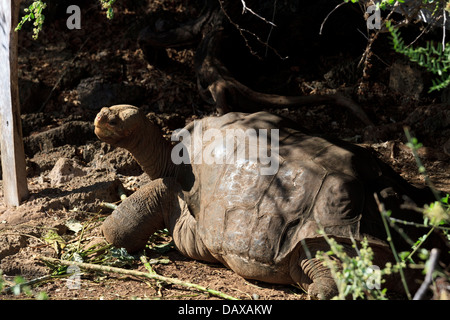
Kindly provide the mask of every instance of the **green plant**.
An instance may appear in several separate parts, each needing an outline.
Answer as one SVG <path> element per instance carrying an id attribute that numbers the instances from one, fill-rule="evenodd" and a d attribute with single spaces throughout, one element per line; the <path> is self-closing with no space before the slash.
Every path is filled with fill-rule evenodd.
<path id="1" fill-rule="evenodd" d="M 443 47 L 442 43 L 438 42 L 428 41 L 425 47 L 420 47 L 414 48 L 411 46 L 406 46 L 402 38 L 398 29 L 394 27 L 390 21 L 386 21 L 386 26 L 391 34 L 392 38 L 393 47 L 395 51 L 404 55 L 417 64 L 433 74 L 437 75 L 437 78 L 432 80 L 432 85 L 429 90 L 429 92 L 442 89 L 446 87 L 450 84 L 450 46 L 448 43 Z"/>
<path id="2" fill-rule="evenodd" d="M 384 10 L 390 6 L 394 6 L 397 2 L 399 3 L 403 3 L 406 1 L 402 0 L 383 0 L 381 1 L 376 3 L 376 6 L 379 8 Z M 357 3 L 360 1 L 358 0 L 344 0 L 344 2 L 349 3 L 347 2 Z M 433 2 L 433 0 L 430 1 Z"/>
<path id="3" fill-rule="evenodd" d="M 40 0 L 36 0 L 28 7 L 23 10 L 27 13 L 22 18 L 15 29 L 15 31 L 21 30 L 22 26 L 29 21 L 34 20 L 33 24 L 36 28 L 33 28 L 33 39 L 37 39 L 40 31 L 41 31 L 45 18 L 44 14 L 41 12 L 46 8 L 46 4 Z"/>
<path id="4" fill-rule="evenodd" d="M 316 256 L 330 269 L 337 284 L 339 294 L 334 299 L 344 299 L 348 297 L 355 299 L 372 299 L 383 300 L 387 299 L 385 290 L 373 286 L 374 280 L 379 284 L 384 283 L 383 277 L 394 272 L 399 272 L 408 300 L 412 298 L 406 283 L 406 279 L 403 270 L 408 262 L 418 268 L 424 268 L 424 274 L 427 270 L 430 254 L 429 250 L 422 248 L 424 243 L 433 232 L 438 231 L 443 233 L 450 243 L 450 194 L 442 198 L 434 187 L 418 154 L 418 150 L 422 147 L 417 138 L 411 136 L 409 130 L 405 127 L 405 134 L 407 138 L 407 145 L 413 154 L 420 174 L 424 176 L 425 181 L 435 195 L 437 200 L 421 208 L 415 207 L 413 209 L 423 214 L 423 223 L 416 223 L 392 218 L 390 210 L 385 210 L 382 203 L 378 203 L 380 212 L 387 234 L 387 239 L 396 260 L 396 264 L 387 263 L 382 270 L 373 267 L 373 252 L 365 238 L 360 244 L 361 248 L 358 248 L 356 243 L 353 239 L 353 246 L 358 254 L 354 257 L 348 256 L 343 247 L 332 238 L 328 237 L 323 230 L 319 230 L 331 248 L 328 252 L 319 252 Z M 391 228 L 400 234 L 411 246 L 411 251 L 397 252 L 391 237 Z M 407 225 L 425 229 L 424 234 L 417 239 L 410 239 L 398 225 Z M 449 277 L 444 272 L 436 272 L 442 277 Z M 335 256 L 338 260 L 329 258 Z"/>
<path id="5" fill-rule="evenodd" d="M 343 300 L 349 297 L 353 299 L 387 300 L 386 289 L 381 289 L 381 284 L 385 282 L 383 276 L 399 271 L 399 265 L 386 264 L 383 269 L 373 264 L 374 253 L 366 238 L 361 241 L 359 249 L 356 242 L 353 239 L 353 246 L 357 252 L 356 256 L 352 257 L 347 254 L 342 246 L 334 239 L 327 236 L 323 231 L 319 231 L 325 238 L 331 249 L 326 252 L 318 252 L 315 257 L 322 260 L 325 266 L 329 268 L 336 282 L 339 294 L 333 299 Z M 331 259 L 332 255 L 338 259 Z"/>
<path id="6" fill-rule="evenodd" d="M 102 8 L 106 10 L 107 17 L 108 19 L 112 19 L 114 17 L 114 13 L 113 6 L 116 1 L 117 0 L 100 0 L 102 7 Z"/>
<path id="7" fill-rule="evenodd" d="M 19 31 L 25 23 L 34 20 L 33 25 L 35 26 L 33 29 L 33 39 L 37 39 L 41 30 L 42 30 L 45 18 L 43 11 L 48 5 L 41 0 L 34 0 L 29 7 L 24 9 L 25 14 L 22 18 L 15 29 L 15 31 Z M 113 6 L 116 0 L 99 0 L 101 4 L 102 8 L 106 10 L 106 14 L 108 19 L 112 19 L 114 17 L 114 13 Z"/>
<path id="8" fill-rule="evenodd" d="M 21 295 L 19 294 L 24 294 L 28 297 L 33 298 L 37 300 L 47 300 L 48 296 L 46 292 L 42 291 L 35 293 L 32 291 L 31 286 L 33 281 L 29 281 L 27 282 L 24 278 L 20 276 L 16 276 L 14 279 L 14 284 L 9 287 L 6 286 L 6 282 L 3 277 L 2 270 L 0 270 L 0 293 L 7 291 L 11 292 L 16 296 Z"/>
<path id="9" fill-rule="evenodd" d="M 26 284 L 26 280 L 22 277 L 20 276 L 16 276 L 14 279 L 14 281 L 15 285 L 11 287 L 11 290 L 14 295 L 19 295 L 22 293 L 23 293 L 28 296 L 32 296 L 31 287 Z"/>
<path id="10" fill-rule="evenodd" d="M 429 177 L 423 164 L 418 154 L 418 150 L 422 147 L 422 144 L 418 142 L 417 138 L 411 136 L 408 128 L 404 128 L 405 134 L 408 141 L 406 145 L 411 149 L 417 165 L 419 173 L 424 176 L 424 180 L 433 193 L 436 201 L 425 206 L 421 211 L 424 215 L 424 226 L 429 226 L 442 232 L 450 242 L 450 227 L 447 226 L 450 224 L 450 195 L 448 194 L 442 198 L 441 194 L 436 189 Z"/>
<path id="11" fill-rule="evenodd" d="M 445 41 L 445 29 L 443 25 L 444 34 L 442 42 L 438 42 L 428 41 L 424 47 L 419 47 L 415 48 L 411 45 L 406 45 L 397 26 L 396 27 L 390 19 L 391 14 L 406 0 L 383 0 L 376 3 L 376 8 L 382 10 L 391 10 L 385 20 L 386 29 L 391 33 L 393 49 L 397 52 L 404 55 L 411 61 L 426 69 L 429 72 L 437 76 L 432 82 L 429 92 L 441 90 L 450 85 L 450 46 Z M 446 0 L 424 0 L 419 2 L 411 3 L 408 9 L 397 10 L 404 15 L 404 20 L 397 25 L 401 26 L 405 25 L 420 18 L 420 12 L 424 9 L 431 13 L 432 18 L 450 11 L 450 2 Z M 349 2 L 356 3 L 361 2 L 368 5 L 373 4 L 372 2 L 356 0 L 344 0 L 345 3 Z M 380 29 L 374 38 L 375 39 L 380 31 Z"/>
<path id="12" fill-rule="evenodd" d="M 0 268 L 0 291 L 1 293 L 5 285 L 5 282 L 3 278 L 3 272 Z"/>

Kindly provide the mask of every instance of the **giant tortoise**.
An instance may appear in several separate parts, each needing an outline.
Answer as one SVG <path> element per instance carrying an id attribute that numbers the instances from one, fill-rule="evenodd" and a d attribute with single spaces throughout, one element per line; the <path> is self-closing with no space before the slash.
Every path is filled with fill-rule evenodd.
<path id="1" fill-rule="evenodd" d="M 367 238 L 375 253 L 375 264 L 382 266 L 392 258 L 378 207 L 374 197 L 375 193 L 396 218 L 417 221 L 421 214 L 399 207 L 403 200 L 416 201 L 418 205 L 433 199 L 429 191 L 412 186 L 365 148 L 341 141 L 336 141 L 304 133 L 287 119 L 265 112 L 251 114 L 231 113 L 218 117 L 208 117 L 192 123 L 173 137 L 183 141 L 174 144 L 164 138 L 158 126 L 150 121 L 139 108 L 128 105 L 119 105 L 101 109 L 95 120 L 95 134 L 104 142 L 129 150 L 152 181 L 124 200 L 102 225 L 102 231 L 107 240 L 115 246 L 125 248 L 132 253 L 144 248 L 150 236 L 159 229 L 168 228 L 177 249 L 185 256 L 204 261 L 222 263 L 244 278 L 279 284 L 297 283 L 313 298 L 329 298 L 337 294 L 337 288 L 329 270 L 314 255 L 319 250 L 329 250 L 328 245 L 318 230 L 322 230 L 342 244 L 349 254 L 356 255 L 351 242 Z M 399 238 L 394 240 L 400 250 L 403 242 Z M 250 152 L 258 152 L 260 157 L 252 157 Z M 393 281 L 394 288 L 399 281 Z"/>

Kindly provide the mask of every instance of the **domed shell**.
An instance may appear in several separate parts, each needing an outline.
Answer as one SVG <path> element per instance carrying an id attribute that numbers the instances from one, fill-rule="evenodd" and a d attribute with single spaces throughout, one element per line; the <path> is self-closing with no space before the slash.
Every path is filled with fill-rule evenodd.
<path id="1" fill-rule="evenodd" d="M 318 229 L 323 228 L 327 233 L 336 237 L 362 239 L 361 218 L 366 206 L 364 185 L 360 181 L 363 176 L 378 176 L 376 163 L 371 163 L 371 156 L 363 160 L 370 170 L 361 174 L 352 147 L 340 146 L 320 137 L 310 136 L 285 126 L 282 118 L 262 112 L 244 117 L 233 114 L 219 118 L 208 118 L 191 126 L 190 141 L 184 141 L 196 179 L 192 192 L 198 195 L 192 207 L 199 208 L 194 214 L 198 221 L 198 232 L 206 246 L 217 259 L 229 265 L 236 263 L 241 269 L 244 261 L 256 261 L 269 267 L 286 258 L 303 239 L 319 237 Z M 375 242 L 382 242 L 368 235 Z"/>

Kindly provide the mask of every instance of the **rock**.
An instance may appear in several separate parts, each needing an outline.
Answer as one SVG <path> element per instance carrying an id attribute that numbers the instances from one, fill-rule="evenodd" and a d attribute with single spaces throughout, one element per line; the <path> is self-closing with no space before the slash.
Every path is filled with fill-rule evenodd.
<path id="1" fill-rule="evenodd" d="M 46 152 L 54 148 L 68 144 L 73 145 L 82 145 L 91 140 L 97 140 L 94 133 L 94 127 L 92 123 L 83 121 L 73 121 L 65 123 L 61 126 L 24 138 L 24 146 L 26 155 L 30 157 L 39 152 L 39 151 Z"/>
<path id="2" fill-rule="evenodd" d="M 58 186 L 62 185 L 68 181 L 72 180 L 75 177 L 85 176 L 87 174 L 85 170 L 75 161 L 71 159 L 65 158 L 60 158 L 55 165 L 49 174 L 49 176 L 52 186 Z"/>
<path id="3" fill-rule="evenodd" d="M 391 67 L 390 72 L 389 87 L 395 91 L 402 94 L 413 97 L 415 99 L 419 99 L 421 93 L 424 87 L 421 71 L 410 66 L 410 65 L 399 62 L 395 62 Z"/>
<path id="4" fill-rule="evenodd" d="M 5 257 L 16 253 L 22 248 L 26 245 L 27 241 L 25 236 L 18 233 L 16 234 L 11 234 L 5 235 L 0 238 L 0 261 Z"/>
<path id="5" fill-rule="evenodd" d="M 81 102 L 81 106 L 93 110 L 98 110 L 105 106 L 124 103 L 131 104 L 139 104 L 145 95 L 145 91 L 142 87 L 121 83 L 112 83 L 105 81 L 100 77 L 92 77 L 81 80 L 76 89 L 78 93 L 78 98 Z"/>
<path id="6" fill-rule="evenodd" d="M 130 153 L 125 150 L 120 148 L 118 148 L 106 153 L 102 153 L 101 151 L 96 153 L 91 162 L 92 167 L 97 170 L 105 170 L 119 174 L 127 176 L 137 176 L 143 173 L 142 169 Z"/>
<path id="7" fill-rule="evenodd" d="M 38 113 L 30 113 L 21 115 L 22 123 L 22 131 L 23 137 L 27 137 L 34 132 L 41 130 L 47 126 L 54 125 L 54 121 L 48 113 L 40 112 Z"/>
<path id="8" fill-rule="evenodd" d="M 36 153 L 29 161 L 33 163 L 38 167 L 34 169 L 34 173 L 30 176 L 37 176 L 47 171 L 51 171 L 55 165 L 59 158 L 76 158 L 77 147 L 70 145 L 59 146 L 48 151 Z"/>

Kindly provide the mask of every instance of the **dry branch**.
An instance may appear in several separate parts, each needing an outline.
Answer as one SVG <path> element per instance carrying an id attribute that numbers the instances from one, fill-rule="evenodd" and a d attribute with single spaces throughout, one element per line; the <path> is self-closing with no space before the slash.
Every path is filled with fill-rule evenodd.
<path id="1" fill-rule="evenodd" d="M 440 251 L 440 250 L 435 248 L 431 250 L 429 261 L 429 265 L 424 282 L 422 284 L 416 293 L 413 298 L 413 300 L 422 300 L 428 290 L 429 287 L 432 282 L 433 278 L 433 273 L 435 270 L 436 266 L 438 262 Z"/>
<path id="2" fill-rule="evenodd" d="M 236 298 L 228 295 L 221 292 L 198 285 L 172 278 L 165 277 L 157 274 L 152 274 L 144 272 L 113 267 L 94 264 L 87 263 L 83 263 L 52 258 L 44 256 L 38 256 L 38 259 L 47 262 L 69 266 L 74 265 L 84 269 L 89 270 L 107 272 L 129 275 L 147 278 L 152 279 L 193 289 L 203 292 L 205 292 L 218 297 L 229 300 L 239 300 Z"/>

